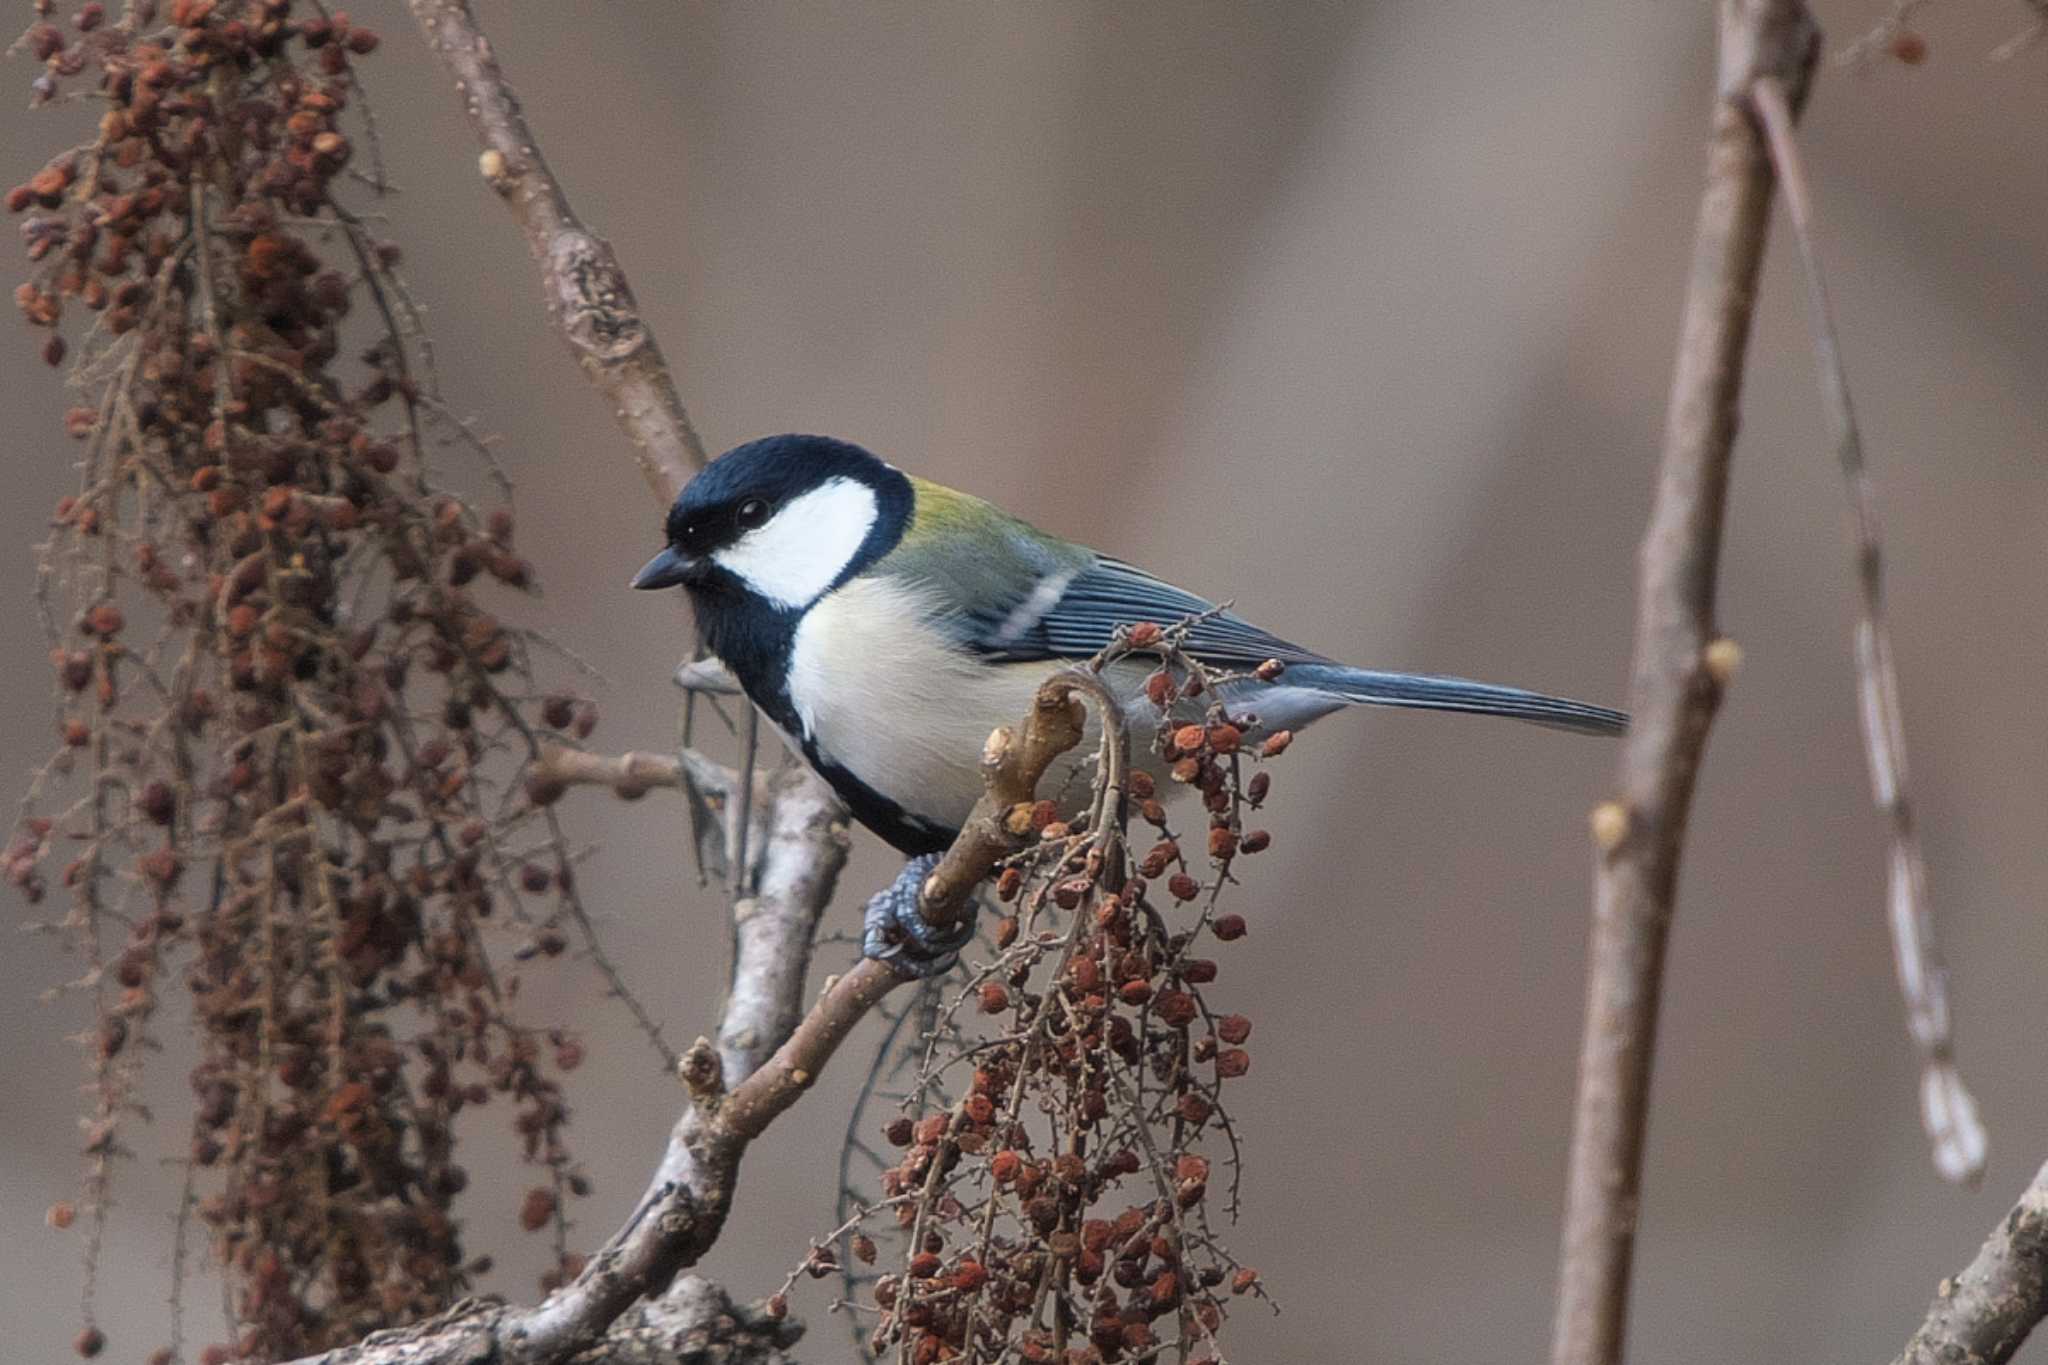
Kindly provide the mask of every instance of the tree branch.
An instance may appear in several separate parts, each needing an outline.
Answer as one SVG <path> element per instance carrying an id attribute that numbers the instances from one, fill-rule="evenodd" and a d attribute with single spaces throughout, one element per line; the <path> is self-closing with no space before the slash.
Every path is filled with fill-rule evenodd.
<path id="1" fill-rule="evenodd" d="M 831 791 L 800 765 L 792 763 L 776 771 L 765 781 L 765 836 L 755 842 L 761 853 L 754 894 L 732 906 L 737 946 L 729 993 L 719 1021 L 718 1042 L 722 1072 L 730 1077 L 753 1076 L 771 1051 L 794 1032 L 801 1016 L 813 936 L 817 920 L 829 901 L 850 846 L 845 811 Z"/>
<path id="2" fill-rule="evenodd" d="M 655 335 L 641 316 L 625 276 L 609 244 L 584 227 L 539 151 L 539 146 L 467 0 L 407 0 L 432 50 L 455 78 L 467 114 L 482 148 L 479 172 L 511 210 L 540 269 L 550 317 L 632 441 L 641 471 L 664 506 L 674 498 L 693 471 L 707 462 L 706 451 L 687 414 Z"/>
<path id="3" fill-rule="evenodd" d="M 1708 163 L 1666 426 L 1659 486 L 1640 556 L 1637 631 L 1630 692 L 1631 727 L 1619 761 L 1620 797 L 1596 810 L 1597 868 L 1585 1021 L 1576 1098 L 1552 1353 L 1554 1365 L 1602 1365 L 1621 1359 L 1662 969 L 1685 827 L 1705 742 L 1733 650 L 1715 651 L 1714 599 L 1727 482 L 1752 305 L 1764 249 L 1773 179 L 1768 153 L 1748 108 L 1748 92 L 1760 76 L 1776 75 L 1798 103 L 1818 51 L 1818 31 L 1801 0 L 1721 0 L 1718 88 L 1711 116 Z"/>
<path id="4" fill-rule="evenodd" d="M 574 1357 L 572 1365 L 766 1365 L 788 1359 L 783 1352 L 803 1335 L 801 1325 L 778 1318 L 764 1306 L 735 1305 L 718 1286 L 695 1275 L 679 1277 L 662 1295 L 640 1303 L 619 1318 L 598 1347 Z"/>
<path id="5" fill-rule="evenodd" d="M 2034 1326 L 2048 1315 L 2048 1165 L 2041 1167 L 2007 1216 L 1996 1226 L 1968 1267 L 1957 1276 L 1942 1281 L 1923 1321 L 1896 1360 L 1894 1365 L 2001 1365 L 2014 1355 Z"/>

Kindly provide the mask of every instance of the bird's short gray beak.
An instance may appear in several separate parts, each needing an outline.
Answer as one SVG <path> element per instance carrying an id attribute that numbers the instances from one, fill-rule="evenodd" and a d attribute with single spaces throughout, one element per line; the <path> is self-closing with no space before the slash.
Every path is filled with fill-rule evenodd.
<path id="1" fill-rule="evenodd" d="M 668 547 L 652 558 L 632 579 L 630 586 L 635 589 L 644 590 L 663 589 L 681 584 L 692 576 L 700 562 L 672 547 Z"/>

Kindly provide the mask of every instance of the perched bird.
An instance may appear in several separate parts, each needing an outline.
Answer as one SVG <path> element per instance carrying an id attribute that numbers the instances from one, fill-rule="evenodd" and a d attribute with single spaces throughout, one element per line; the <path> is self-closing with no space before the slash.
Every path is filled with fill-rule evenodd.
<path id="1" fill-rule="evenodd" d="M 1231 712 L 1255 712 L 1257 731 L 1297 728 L 1340 708 L 1360 704 L 1500 715 L 1585 733 L 1617 734 L 1627 725 L 1621 712 L 1539 693 L 1456 678 L 1355 669 L 1286 641 L 1132 566 L 1039 530 L 979 499 L 901 472 L 856 445 L 821 436 L 779 435 L 743 444 L 712 461 L 679 495 L 666 518 L 665 546 L 631 581 L 638 589 L 687 588 L 706 648 L 728 667 L 752 701 L 833 787 L 858 820 L 912 859 L 897 882 L 867 908 L 866 950 L 918 975 L 945 969 L 973 926 L 963 925 L 958 941 L 938 942 L 914 909 L 918 886 L 967 817 L 983 787 L 977 761 L 990 731 L 1017 720 L 1050 668 L 1098 654 L 1120 626 L 1206 616 L 1186 634 L 1184 651 L 1205 665 L 1247 674 L 1218 691 Z M 1158 718 L 1142 687 L 1152 663 L 1132 658 L 1109 670 L 1108 680 L 1134 722 L 1147 727 Z M 1284 666 L 1270 683 L 1248 675 L 1268 658 Z"/>

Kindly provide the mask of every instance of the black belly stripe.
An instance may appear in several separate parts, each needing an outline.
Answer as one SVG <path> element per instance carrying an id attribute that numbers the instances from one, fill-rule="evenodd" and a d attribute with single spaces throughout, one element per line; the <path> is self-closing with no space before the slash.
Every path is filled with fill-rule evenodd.
<path id="1" fill-rule="evenodd" d="M 909 857 L 945 851 L 958 833 L 907 811 L 896 802 L 874 790 L 846 768 L 824 756 L 814 741 L 806 737 L 801 745 L 806 758 L 846 804 L 856 820 Z"/>

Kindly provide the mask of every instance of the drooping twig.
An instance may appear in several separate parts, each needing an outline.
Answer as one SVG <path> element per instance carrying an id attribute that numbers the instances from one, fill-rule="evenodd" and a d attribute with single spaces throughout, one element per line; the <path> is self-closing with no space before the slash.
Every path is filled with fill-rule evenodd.
<path id="1" fill-rule="evenodd" d="M 1920 1110 L 1938 1171 L 1950 1181 L 1975 1181 L 1985 1167 L 1986 1137 L 1973 1100 L 1955 1065 L 1946 978 L 1928 898 L 1925 859 L 1910 803 L 1902 717 L 1883 594 L 1881 529 L 1874 488 L 1866 464 L 1815 238 L 1814 217 L 1786 90 L 1775 76 L 1759 78 L 1752 95 L 1785 197 L 1804 267 L 1823 406 L 1852 509 L 1861 612 L 1854 635 L 1861 719 L 1875 802 L 1889 823 L 1889 928 L 1910 1031 L 1921 1056 Z"/>
<path id="2" fill-rule="evenodd" d="M 626 278 L 609 244 L 584 227 L 548 166 L 467 0 L 409 0 L 410 8 L 437 57 L 456 78 L 466 112 L 482 148 L 478 168 L 489 186 L 504 199 L 520 226 L 543 278 L 545 298 L 552 320 L 632 440 L 643 475 L 665 506 L 707 457 L 653 333 L 640 314 Z"/>
<path id="3" fill-rule="evenodd" d="M 1894 1365 L 2001 1365 L 2012 1357 L 2036 1324 L 2048 1315 L 2048 1165 L 2039 1169 L 2009 1214 L 1996 1226 L 1969 1266 L 1957 1276 L 1943 1280 L 1921 1324 L 1896 1360 Z"/>
<path id="4" fill-rule="evenodd" d="M 1597 865 L 1585 1022 L 1577 1086 L 1552 1352 L 1554 1365 L 1591 1365 L 1619 1360 L 1623 1343 L 1660 987 L 1683 838 L 1699 764 L 1727 669 L 1717 665 L 1714 602 L 1724 508 L 1746 344 L 1766 235 L 1773 178 L 1768 155 L 1748 109 L 1748 91 L 1762 74 L 1777 75 L 1796 99 L 1802 96 L 1818 49 L 1818 30 L 1800 0 L 1722 0 L 1719 6 L 1720 51 L 1708 157 L 1654 506 L 1640 553 L 1637 627 L 1630 691 L 1631 728 L 1619 757 L 1619 798 L 1596 810 Z"/>

